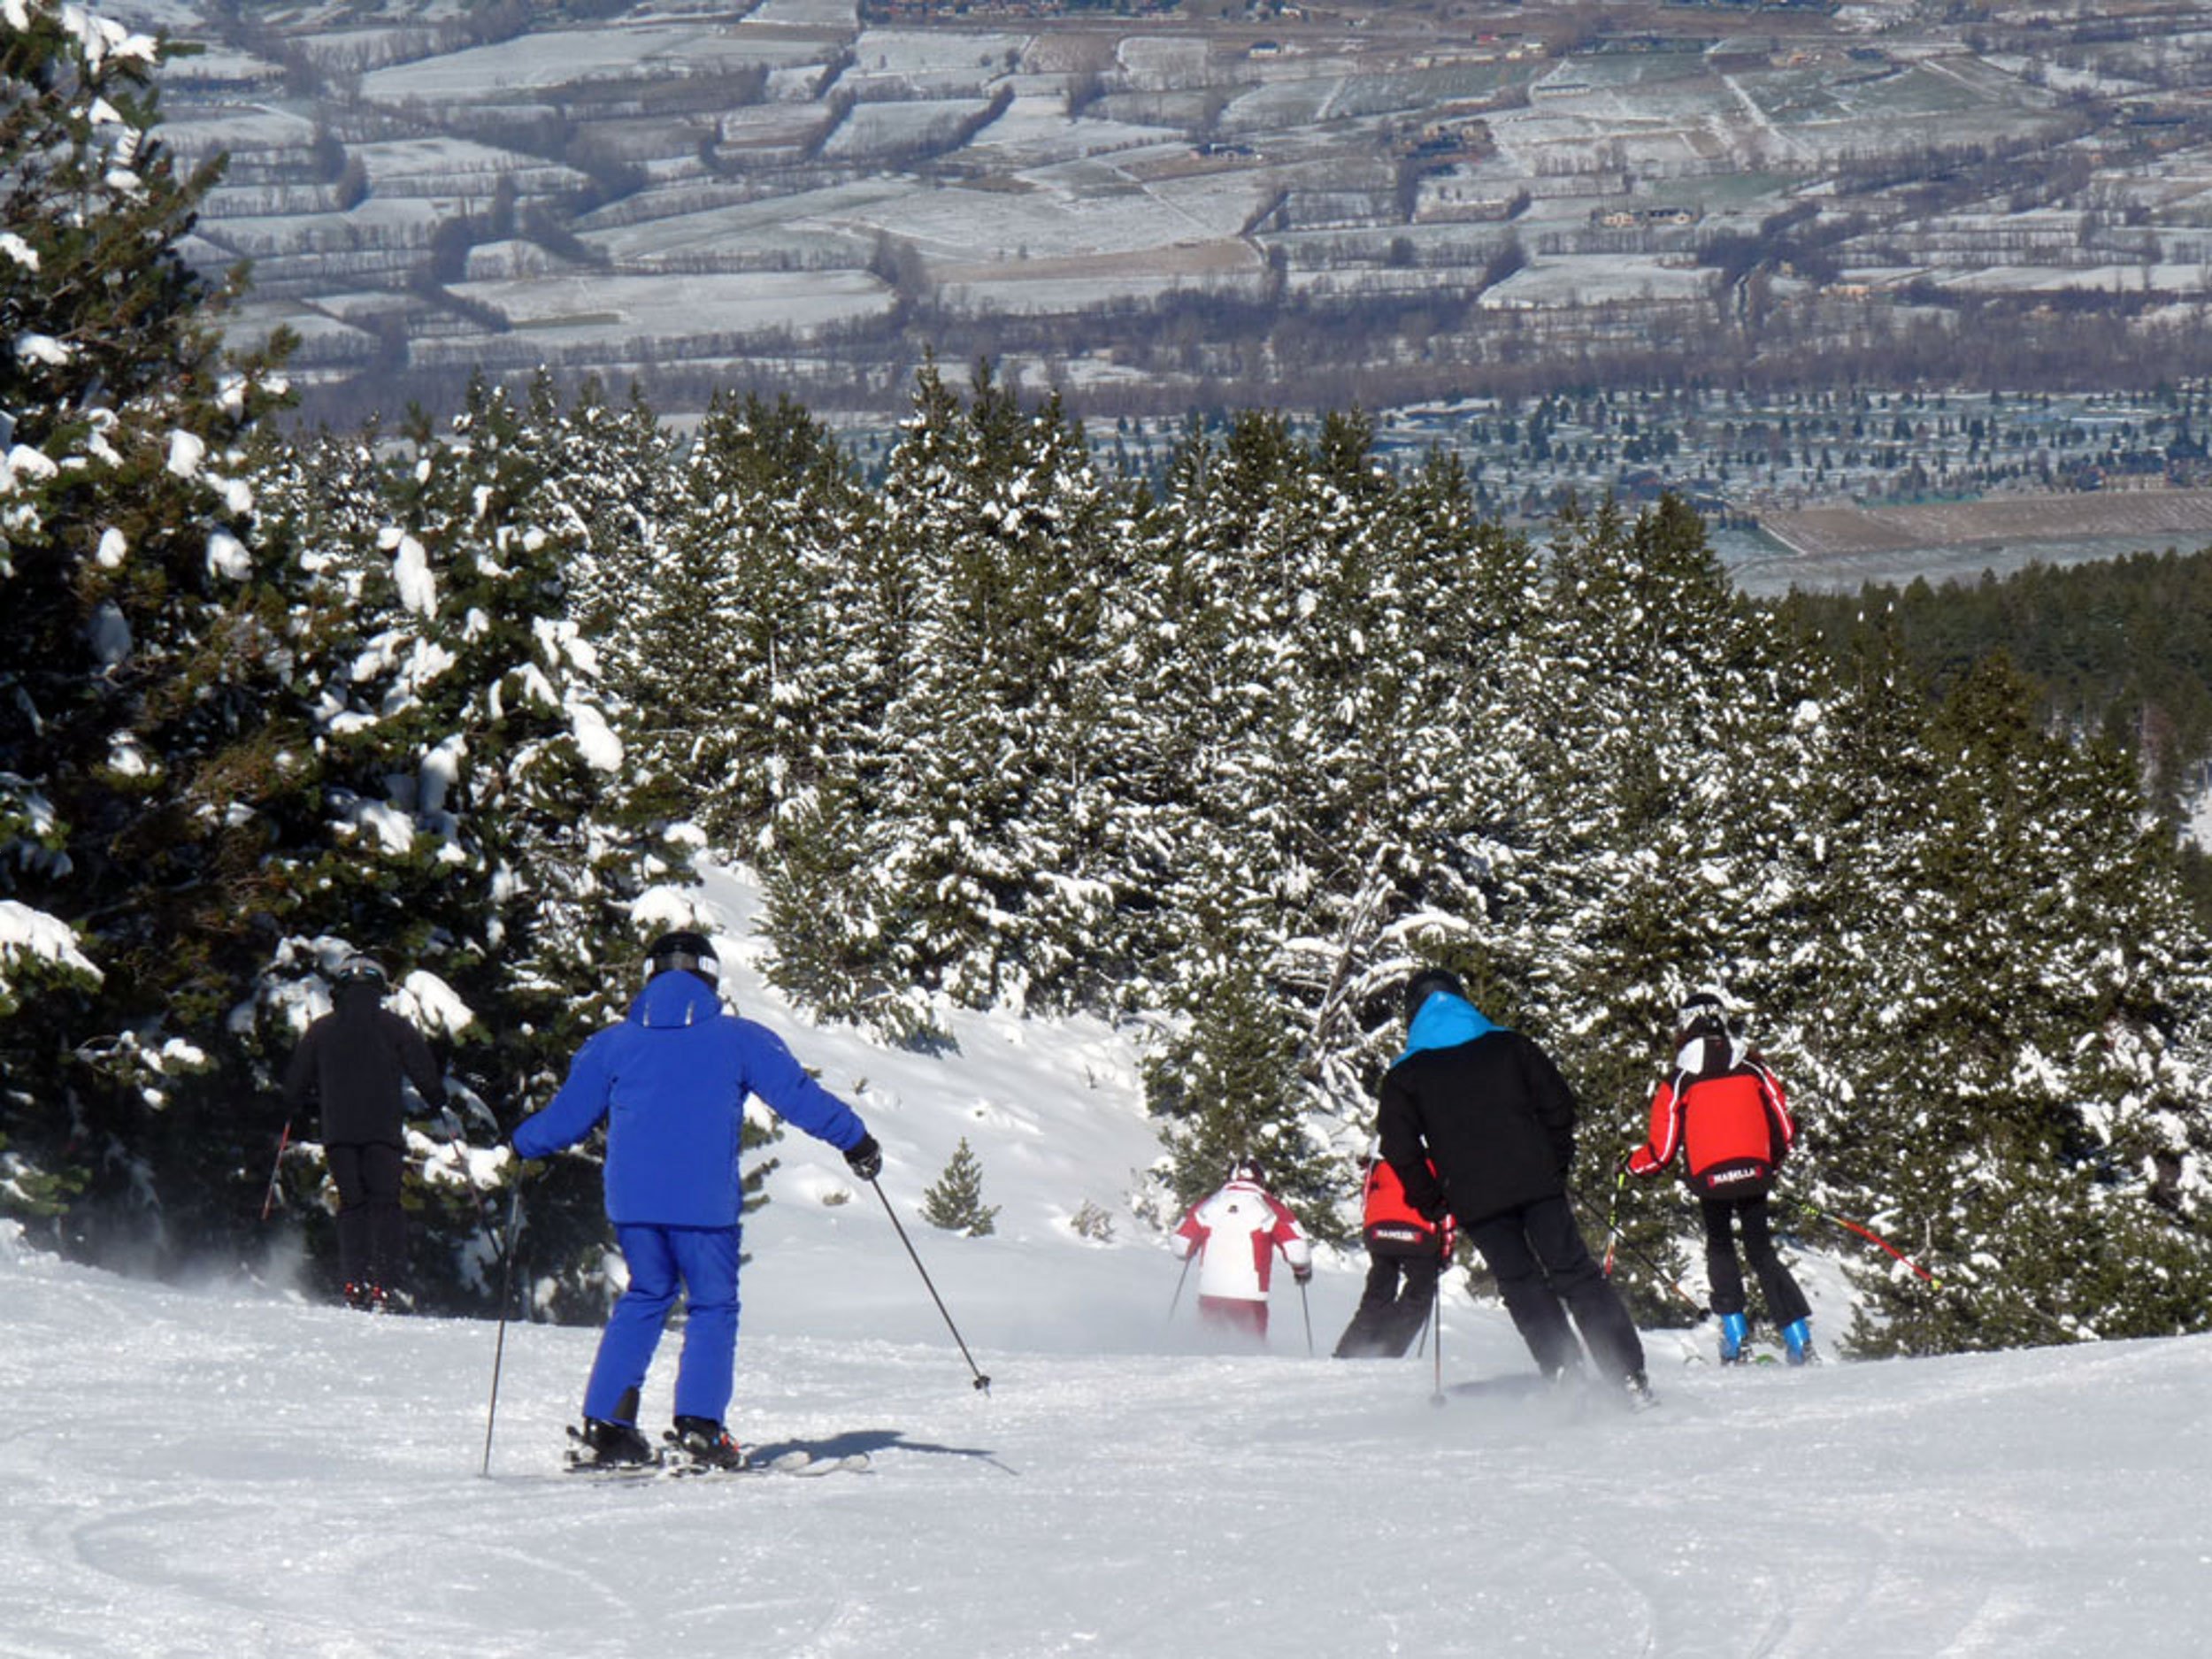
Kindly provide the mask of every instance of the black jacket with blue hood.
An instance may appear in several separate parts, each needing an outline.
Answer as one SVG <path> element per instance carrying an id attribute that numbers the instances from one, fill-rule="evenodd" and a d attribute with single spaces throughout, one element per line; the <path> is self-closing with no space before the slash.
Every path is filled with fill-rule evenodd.
<path id="1" fill-rule="evenodd" d="M 1379 1090 L 1379 1125 L 1383 1155 L 1397 1173 L 1410 1202 L 1425 1214 L 1440 1214 L 1446 1207 L 1464 1228 L 1535 1201 L 1564 1194 L 1573 1156 L 1578 1105 L 1572 1090 L 1548 1055 L 1531 1038 L 1494 1025 L 1462 997 L 1440 990 L 1428 997 L 1411 1021 L 1406 1051 L 1386 1075 Z"/>

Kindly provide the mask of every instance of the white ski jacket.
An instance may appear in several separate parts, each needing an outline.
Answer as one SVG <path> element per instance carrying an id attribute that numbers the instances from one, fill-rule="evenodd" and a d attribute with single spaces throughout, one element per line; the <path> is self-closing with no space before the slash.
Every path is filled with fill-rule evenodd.
<path id="1" fill-rule="evenodd" d="M 1310 1242 L 1291 1211 L 1260 1186 L 1237 1179 L 1194 1206 L 1174 1234 L 1174 1250 L 1179 1260 L 1200 1251 L 1197 1290 L 1200 1296 L 1263 1302 L 1267 1298 L 1274 1255 L 1277 1248 L 1295 1272 L 1310 1270 L 1312 1259 Z"/>

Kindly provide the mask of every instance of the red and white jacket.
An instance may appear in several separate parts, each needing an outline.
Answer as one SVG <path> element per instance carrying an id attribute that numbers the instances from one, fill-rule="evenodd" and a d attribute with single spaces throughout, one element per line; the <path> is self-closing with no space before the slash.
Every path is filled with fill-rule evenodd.
<path id="1" fill-rule="evenodd" d="M 1173 1234 L 1173 1249 L 1179 1260 L 1199 1251 L 1198 1293 L 1201 1296 L 1247 1301 L 1263 1301 L 1268 1294 L 1274 1252 L 1279 1248 L 1294 1271 L 1310 1270 L 1311 1247 L 1294 1215 L 1282 1202 L 1254 1182 L 1235 1179 L 1193 1208 Z"/>
<path id="2" fill-rule="evenodd" d="M 1660 1084 L 1651 1104 L 1647 1142 L 1631 1156 L 1629 1173 L 1646 1177 L 1665 1169 L 1679 1152 L 1684 1155 L 1687 1186 L 1702 1197 L 1732 1198 L 1763 1196 L 1771 1190 L 1774 1177 L 1797 1134 L 1778 1079 L 1755 1054 L 1732 1040 L 1705 1039 L 1686 1045 L 1673 1073 Z"/>

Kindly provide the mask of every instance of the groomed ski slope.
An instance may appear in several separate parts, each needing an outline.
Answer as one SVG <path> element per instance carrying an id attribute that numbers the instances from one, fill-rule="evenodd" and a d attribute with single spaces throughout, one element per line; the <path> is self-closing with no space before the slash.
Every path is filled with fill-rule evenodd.
<path id="1" fill-rule="evenodd" d="M 2115 1344 L 1937 1360 L 1724 1372 L 1700 1363 L 1710 1333 L 1647 1333 L 1660 1409 L 1637 1416 L 1542 1394 L 1502 1313 L 1455 1294 L 1445 1304 L 1441 1406 L 1429 1358 L 1343 1363 L 1309 1356 L 1298 1293 L 1279 1282 L 1268 1353 L 1209 1352 L 1159 1240 L 1118 1203 L 1153 1148 L 1127 1049 L 1103 1026 L 988 1018 L 961 1023 L 957 1055 L 893 1055 L 795 1020 L 738 961 L 730 988 L 864 1110 L 889 1155 L 884 1183 L 992 1386 L 980 1393 L 877 1202 L 826 1148 L 787 1135 L 771 1204 L 751 1220 L 733 1430 L 748 1445 L 872 1451 L 872 1473 L 600 1486 L 557 1472 L 595 1332 L 511 1325 L 489 1479 L 480 1475 L 495 1328 L 488 1322 L 363 1317 L 226 1273 L 165 1287 L 59 1263 L 0 1234 L 0 1655 L 784 1655 L 974 1659 L 1061 1655 L 2198 1655 L 2212 1630 L 2212 1339 Z M 918 1223 L 912 1208 L 963 1134 L 979 1156 L 998 1233 L 956 1240 Z M 1325 1257 L 1310 1294 L 1314 1347 L 1325 1356 L 1356 1301 L 1363 1262 Z M 1087 1198 L 1118 1213 L 1111 1242 L 1079 1240 L 1064 1221 Z M 649 1428 L 666 1422 L 673 1340 L 644 1402 Z M 747 895 L 726 879 L 717 891 L 736 926 Z"/>

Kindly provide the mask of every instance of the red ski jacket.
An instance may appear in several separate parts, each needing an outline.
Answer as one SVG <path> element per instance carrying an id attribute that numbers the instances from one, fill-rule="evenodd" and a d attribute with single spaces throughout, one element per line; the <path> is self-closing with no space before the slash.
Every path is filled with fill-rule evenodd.
<path id="1" fill-rule="evenodd" d="M 1731 1043 L 1700 1070 L 1678 1070 L 1661 1083 L 1651 1102 L 1648 1139 L 1628 1161 L 1629 1173 L 1647 1177 L 1665 1169 L 1679 1151 L 1684 1155 L 1687 1186 L 1701 1196 L 1728 1198 L 1764 1196 L 1797 1134 L 1778 1080 L 1759 1057 Z"/>
<path id="2" fill-rule="evenodd" d="M 1407 1199 L 1402 1181 L 1387 1161 L 1377 1155 L 1371 1159 L 1364 1188 L 1363 1239 L 1371 1254 L 1382 1256 L 1420 1256 L 1450 1253 L 1453 1227 L 1448 1216 L 1440 1225 L 1424 1217 Z"/>

